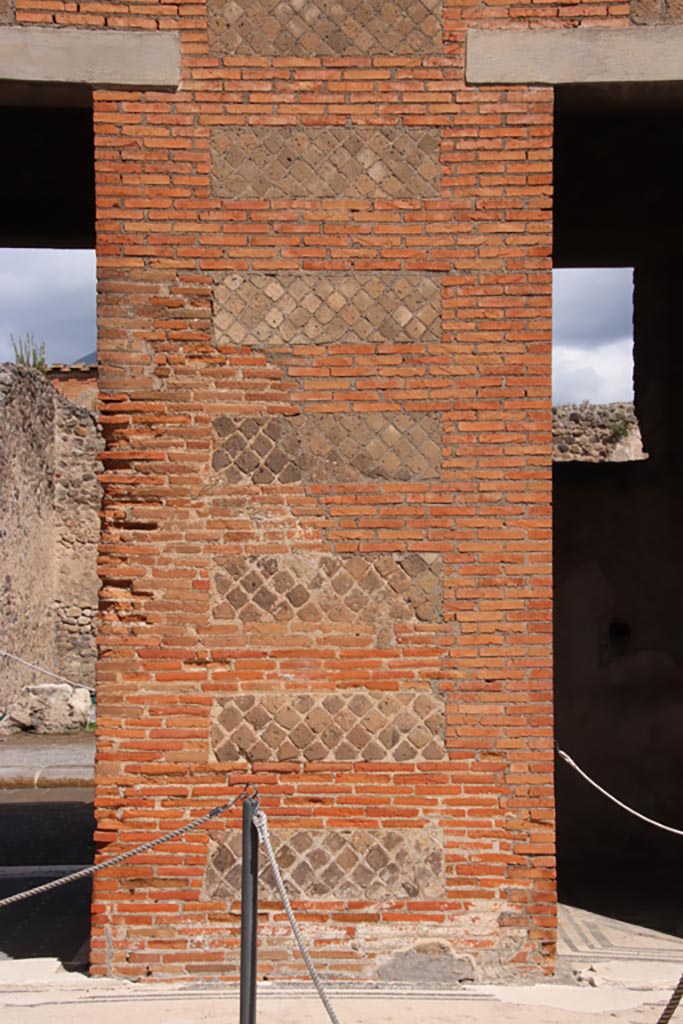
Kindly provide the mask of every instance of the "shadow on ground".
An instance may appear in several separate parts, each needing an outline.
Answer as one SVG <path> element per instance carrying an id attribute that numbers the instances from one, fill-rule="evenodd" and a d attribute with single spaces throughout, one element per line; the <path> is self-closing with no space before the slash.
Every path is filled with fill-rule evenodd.
<path id="1" fill-rule="evenodd" d="M 92 839 L 94 824 L 92 804 L 82 802 L 27 802 L 0 803 L 0 898 L 41 885 L 93 861 L 94 848 Z M 88 878 L 58 888 L 49 893 L 30 898 L 0 910 L 0 956 L 16 959 L 44 957 L 57 957 L 70 970 L 87 970 L 92 880 Z"/>

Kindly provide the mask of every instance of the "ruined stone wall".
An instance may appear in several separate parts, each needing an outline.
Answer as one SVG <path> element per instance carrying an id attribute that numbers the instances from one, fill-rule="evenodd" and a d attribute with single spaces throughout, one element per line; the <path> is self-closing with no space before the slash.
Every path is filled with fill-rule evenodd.
<path id="1" fill-rule="evenodd" d="M 54 600 L 57 657 L 65 677 L 93 686 L 95 682 L 96 634 L 99 582 L 97 574 L 97 553 L 100 529 L 101 487 L 98 476 L 101 469 L 99 458 L 102 443 L 93 414 L 87 408 L 57 398 L 55 426 L 55 482 L 54 507 L 56 524 L 55 537 L 58 571 Z"/>
<path id="2" fill-rule="evenodd" d="M 633 404 L 629 402 L 594 404 L 584 402 L 580 404 L 567 404 L 553 408 L 553 462 L 575 461 L 588 462 L 615 462 L 640 460 L 649 457 L 643 448 L 639 425 Z"/>
<path id="3" fill-rule="evenodd" d="M 0 578 L 2 589 L 0 620 L 0 647 L 52 670 L 57 671 L 54 598 L 58 573 L 56 545 L 55 486 L 55 408 L 54 391 L 42 374 L 5 364 L 0 366 Z M 2 711 L 22 687 L 34 681 L 34 672 L 4 658 L 0 658 L 0 707 Z"/>
<path id="4" fill-rule="evenodd" d="M 0 368 L 0 571 L 3 591 L 2 611 L 0 617 L 0 647 L 77 682 L 95 684 L 95 631 L 98 584 L 96 565 L 101 490 L 97 478 L 101 441 L 92 413 L 61 398 L 43 374 L 4 363 Z M 0 658 L 0 697 L 4 707 L 24 685 L 47 680 L 28 668 Z"/>

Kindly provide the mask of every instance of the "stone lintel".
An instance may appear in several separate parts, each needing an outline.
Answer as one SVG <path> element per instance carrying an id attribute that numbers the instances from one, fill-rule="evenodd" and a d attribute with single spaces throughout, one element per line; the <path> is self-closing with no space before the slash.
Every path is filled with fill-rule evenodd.
<path id="1" fill-rule="evenodd" d="M 180 81 L 180 51 L 178 33 L 170 31 L 100 30 L 11 26 L 2 26 L 0 30 L 0 80 L 39 83 L 69 83 L 93 86 L 150 89 L 176 89 Z"/>
<path id="2" fill-rule="evenodd" d="M 523 84 L 554 85 L 600 83 L 647 83 L 683 81 L 683 26 L 668 25 L 659 27 L 591 28 L 541 30 L 531 29 L 509 30 L 470 30 L 467 35 L 466 77 L 469 84 Z"/>

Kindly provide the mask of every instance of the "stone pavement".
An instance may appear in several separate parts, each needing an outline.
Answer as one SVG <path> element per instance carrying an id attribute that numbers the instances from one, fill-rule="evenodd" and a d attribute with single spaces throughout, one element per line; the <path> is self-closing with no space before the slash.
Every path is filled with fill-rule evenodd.
<path id="1" fill-rule="evenodd" d="M 94 776 L 95 732 L 75 732 L 61 735 L 46 735 L 19 733 L 0 739 L 0 790 L 71 788 L 92 787 Z"/>
<path id="2" fill-rule="evenodd" d="M 683 968 L 683 939 L 562 906 L 560 914 L 558 973 L 556 982 L 521 985 L 464 985 L 452 990 L 364 984 L 329 985 L 329 994 L 342 1024 L 425 1024 L 486 1024 L 580 1024 L 655 1024 Z M 165 985 L 94 979 L 64 971 L 55 959 L 0 962 L 0 1019 L 6 1024 L 119 1024 L 124 1016 L 127 1024 L 197 1024 L 237 1021 L 240 1011 L 236 986 L 196 983 Z M 326 1024 L 325 1011 L 310 984 L 265 982 L 258 987 L 257 1024 Z M 673 1019 L 683 1023 L 683 1008 Z"/>
<path id="3" fill-rule="evenodd" d="M 547 984 L 531 986 L 467 986 L 452 992 L 365 986 L 330 989 L 330 996 L 341 1024 L 423 1024 L 427 1018 L 431 1024 L 495 1024 L 503 1019 L 510 1024 L 655 1024 L 668 995 L 664 990 L 629 989 L 622 986 L 575 986 Z M 85 979 L 81 976 L 56 973 L 55 961 L 27 961 L 0 965 L 0 1013 L 4 1024 L 119 1024 L 123 1018 L 127 1024 L 199 1024 L 205 1022 L 238 1022 L 239 994 L 234 986 L 178 985 L 153 985 Z M 313 989 L 264 983 L 258 987 L 257 1024 L 326 1024 L 327 1016 Z M 21 971 L 18 967 L 29 964 L 31 970 Z"/>

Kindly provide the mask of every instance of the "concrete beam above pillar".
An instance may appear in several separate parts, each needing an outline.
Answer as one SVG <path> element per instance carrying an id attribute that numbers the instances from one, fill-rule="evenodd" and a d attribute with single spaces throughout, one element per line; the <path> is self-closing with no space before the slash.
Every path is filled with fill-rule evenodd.
<path id="1" fill-rule="evenodd" d="M 67 28 L 46 28 L 15 26 L 0 27 L 0 80 L 17 82 L 75 84 L 96 87 L 115 87 L 149 89 L 176 89 L 180 81 L 180 47 L 177 33 L 170 31 L 94 30 Z"/>
<path id="2" fill-rule="evenodd" d="M 470 30 L 467 35 L 466 77 L 469 84 L 541 84 L 549 85 L 603 83 L 647 83 L 683 81 L 683 26 L 668 25 L 659 27 L 590 28 L 541 30 L 531 29 L 509 30 Z"/>

